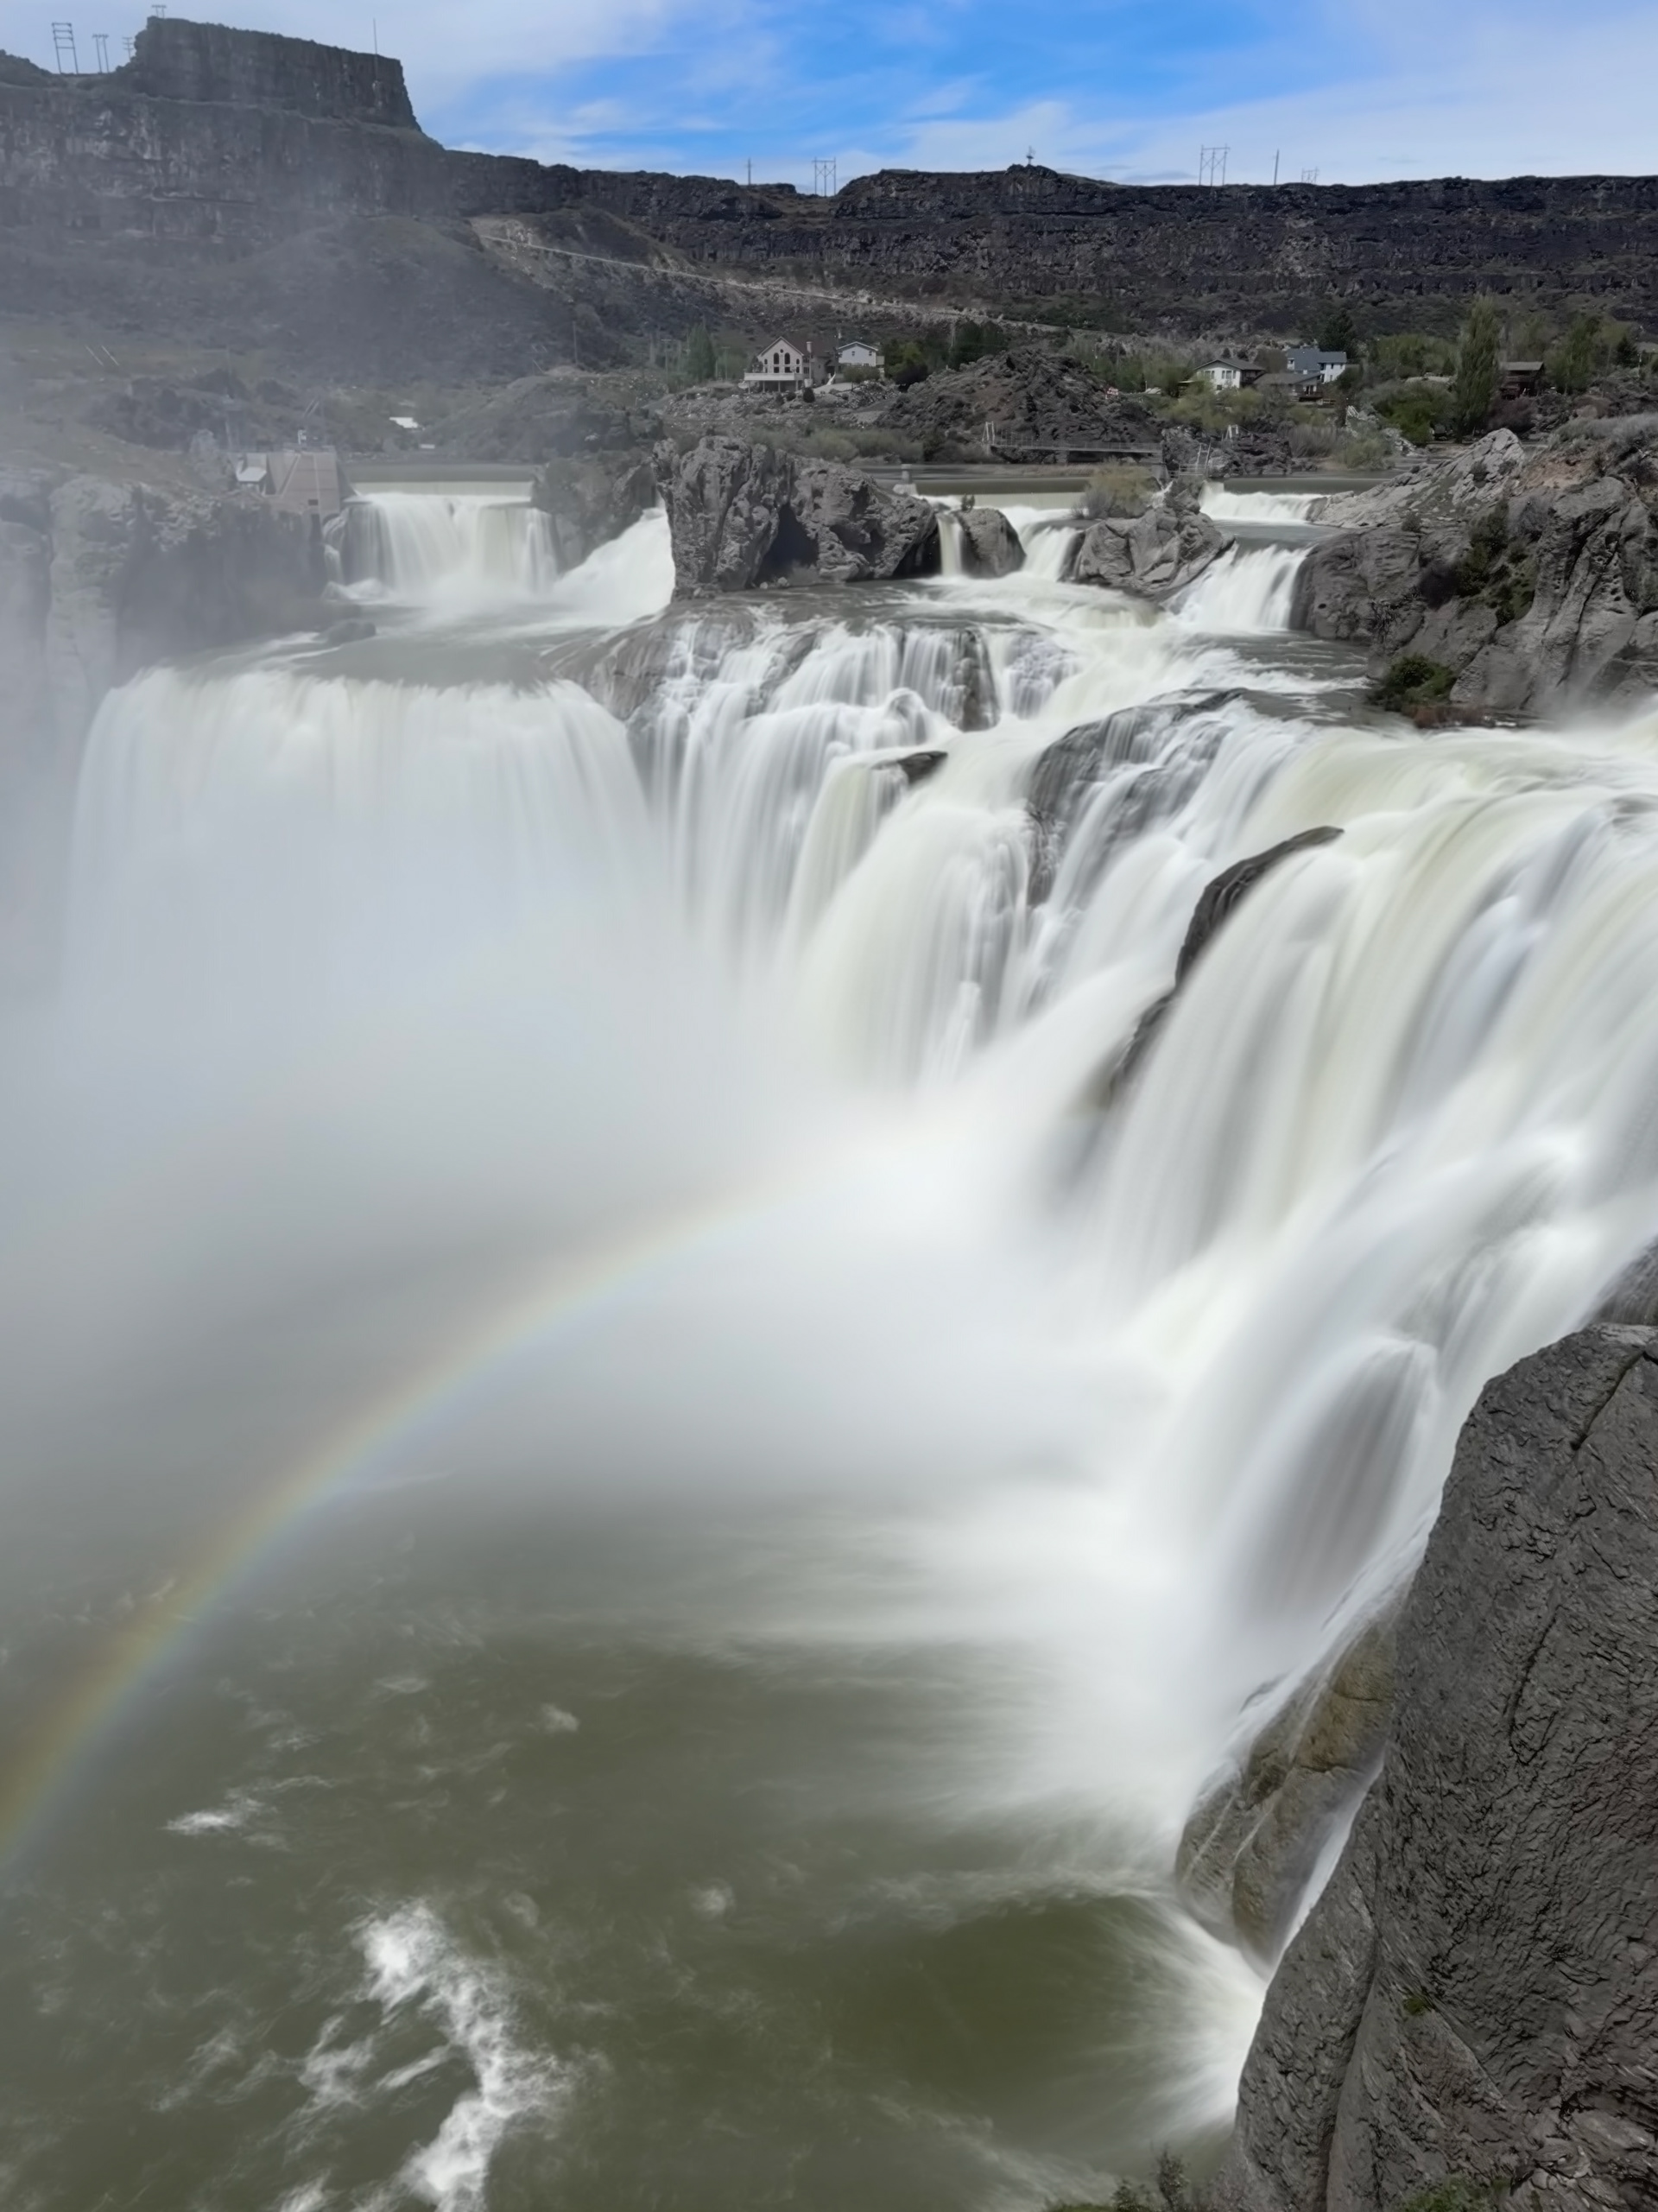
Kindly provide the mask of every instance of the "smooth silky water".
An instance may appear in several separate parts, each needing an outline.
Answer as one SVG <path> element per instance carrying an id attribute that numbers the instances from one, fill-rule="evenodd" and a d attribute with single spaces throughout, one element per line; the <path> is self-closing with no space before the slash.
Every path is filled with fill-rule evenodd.
<path id="1" fill-rule="evenodd" d="M 7 2206 L 311 2212 L 1042 2207 L 1218 2140 L 1261 1998 L 1261 1974 L 1184 1915 L 1168 1874 L 1181 1821 L 1232 1742 L 1408 1573 L 1481 1380 L 1577 1319 L 1658 1224 L 1658 726 L 1421 735 L 1364 717 L 1352 665 L 1286 632 L 1296 544 L 1250 543 L 1161 615 L 1063 584 L 1064 536 L 1033 510 L 1023 574 L 661 612 L 673 580 L 660 517 L 559 579 L 528 521 L 379 498 L 351 557 L 380 634 L 148 673 L 106 701 L 87 748 L 59 1002 L 7 1035 L 0 1402 L 6 1406 L 0 2174 Z M 1103 1078 L 1171 972 L 1198 891 L 1227 862 L 1319 823 L 1345 833 L 1262 882 L 1203 959 L 1128 1096 L 1102 1112 Z"/>

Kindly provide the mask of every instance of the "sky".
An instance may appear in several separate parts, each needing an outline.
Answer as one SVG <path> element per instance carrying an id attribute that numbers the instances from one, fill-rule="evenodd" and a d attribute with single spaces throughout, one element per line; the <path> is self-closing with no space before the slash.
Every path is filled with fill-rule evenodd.
<path id="1" fill-rule="evenodd" d="M 1658 7 L 1650 0 L 231 0 L 201 15 L 398 55 L 423 126 L 447 143 L 591 166 L 642 167 L 813 185 L 814 158 L 834 160 L 839 181 L 882 167 L 996 168 L 1028 157 L 1063 170 L 1136 182 L 1196 181 L 1203 147 L 1225 146 L 1230 182 L 1316 175 L 1324 183 L 1447 174 L 1641 173 L 1658 170 Z M 0 0 L 0 44 L 50 66 L 53 9 Z M 74 18 L 85 65 L 95 31 L 108 30 L 114 58 L 141 19 L 95 0 L 96 15 Z"/>

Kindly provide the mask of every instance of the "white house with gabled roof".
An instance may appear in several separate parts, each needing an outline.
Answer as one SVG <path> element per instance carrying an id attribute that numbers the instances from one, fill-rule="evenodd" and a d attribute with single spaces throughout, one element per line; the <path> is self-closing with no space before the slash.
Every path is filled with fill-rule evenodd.
<path id="1" fill-rule="evenodd" d="M 742 381 L 747 386 L 795 390 L 808 386 L 812 380 L 811 355 L 785 338 L 779 338 L 761 351 Z"/>

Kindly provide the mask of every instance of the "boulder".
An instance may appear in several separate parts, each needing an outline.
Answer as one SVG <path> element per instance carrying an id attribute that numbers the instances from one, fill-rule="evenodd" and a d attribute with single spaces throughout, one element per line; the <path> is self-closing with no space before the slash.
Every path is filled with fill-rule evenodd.
<path id="1" fill-rule="evenodd" d="M 1369 1785 L 1382 1756 L 1392 1708 L 1397 1603 L 1363 1626 L 1326 1667 L 1299 1687 L 1255 1735 L 1240 1761 L 1206 1791 L 1185 1827 L 1176 1860 L 1176 1879 L 1196 1918 L 1262 1963 L 1275 1961 L 1325 1852 Z"/>
<path id="2" fill-rule="evenodd" d="M 682 456 L 668 443 L 656 448 L 655 479 L 668 511 L 675 566 L 677 597 L 697 597 L 799 581 L 861 582 L 936 573 L 940 566 L 939 518 L 931 506 L 911 492 L 886 487 L 840 463 L 794 458 L 766 446 L 710 436 Z"/>
<path id="3" fill-rule="evenodd" d="M 1386 2212 L 1454 2178 L 1522 2212 L 1604 2212 L 1658 2202 L 1658 1334 L 1601 1324 L 1547 1347 L 1489 1384 L 1460 1436 L 1441 1511 L 1399 1623 L 1392 1723 L 1381 1767 L 1332 1876 L 1275 1974 L 1240 2086 L 1237 2132 L 1215 2190 L 1223 2212 Z"/>
<path id="4" fill-rule="evenodd" d="M 959 511 L 955 521 L 963 571 L 970 576 L 994 579 L 1016 572 L 1025 565 L 1025 549 L 1016 530 L 1003 514 L 996 509 L 973 506 Z"/>
<path id="5" fill-rule="evenodd" d="M 1111 517 L 1094 523 L 1078 536 L 1066 568 L 1066 579 L 1156 600 L 1165 599 L 1199 578 L 1233 542 L 1192 499 L 1176 500 L 1172 497 L 1135 518 Z"/>

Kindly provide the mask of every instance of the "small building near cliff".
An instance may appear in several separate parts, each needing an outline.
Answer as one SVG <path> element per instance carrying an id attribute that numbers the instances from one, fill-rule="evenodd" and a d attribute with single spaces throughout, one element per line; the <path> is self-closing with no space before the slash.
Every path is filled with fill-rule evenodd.
<path id="1" fill-rule="evenodd" d="M 1288 349 L 1286 355 L 1287 371 L 1298 377 L 1327 384 L 1335 383 L 1349 366 L 1349 358 L 1345 351 L 1326 349 L 1313 345 Z"/>
<path id="2" fill-rule="evenodd" d="M 852 339 L 839 345 L 836 355 L 837 372 L 851 372 L 882 376 L 884 372 L 884 358 L 882 350 L 871 342 L 861 339 Z"/>

